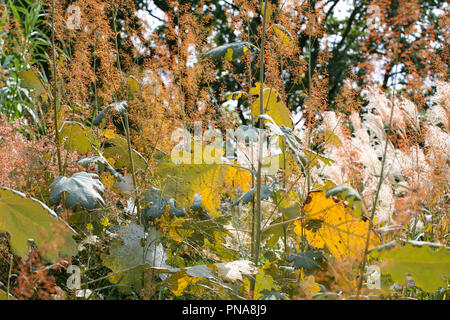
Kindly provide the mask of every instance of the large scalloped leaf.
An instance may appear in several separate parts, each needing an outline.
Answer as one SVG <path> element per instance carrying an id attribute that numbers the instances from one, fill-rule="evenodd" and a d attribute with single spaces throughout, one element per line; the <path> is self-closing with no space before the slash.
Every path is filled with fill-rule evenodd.
<path id="1" fill-rule="evenodd" d="M 265 289 L 266 290 L 270 291 L 273 289 L 278 290 L 277 285 L 276 285 L 272 276 L 268 274 L 265 274 L 263 268 L 258 268 L 258 273 L 255 278 L 254 300 L 255 299 L 256 300 L 264 296 Z M 246 278 L 244 281 L 245 287 L 247 292 L 249 292 L 250 286 L 250 280 Z"/>
<path id="2" fill-rule="evenodd" d="M 427 292 L 435 292 L 439 287 L 446 288 L 447 284 L 443 277 L 450 280 L 450 250 L 445 248 L 438 250 L 433 250 L 427 246 L 418 247 L 408 243 L 403 248 L 396 248 L 389 250 L 381 251 L 380 256 L 384 263 L 381 269 L 382 273 L 389 273 L 394 281 L 400 284 L 406 284 L 406 275 L 409 274 L 412 276 L 416 286 Z"/>
<path id="3" fill-rule="evenodd" d="M 63 193 L 67 193 L 65 204 L 66 208 L 72 209 L 78 204 L 87 209 L 90 210 L 94 209 L 98 203 L 104 204 L 104 200 L 100 194 L 104 192 L 104 187 L 101 181 L 97 179 L 99 175 L 83 172 L 79 172 L 74 174 L 69 178 L 62 176 L 55 179 L 48 188 L 53 189 L 50 194 L 50 204 L 54 205 L 59 204 Z"/>
<path id="4" fill-rule="evenodd" d="M 61 256 L 74 256 L 77 252 L 77 247 L 75 242 L 71 236 L 76 233 L 49 208 L 39 200 L 28 197 L 24 194 L 17 191 L 6 188 L 0 188 L 0 232 L 8 232 L 10 236 L 9 242 L 12 250 L 19 256 L 24 257 L 28 257 L 28 246 L 27 241 L 32 238 L 37 247 L 41 248 L 50 241 L 55 240 L 55 249 L 45 253 L 44 258 L 48 261 L 52 261 L 57 259 Z"/>
<path id="5" fill-rule="evenodd" d="M 64 121 L 59 128 L 59 135 L 60 143 L 64 142 L 64 146 L 67 150 L 72 151 L 76 150 L 81 153 L 85 154 L 94 149 L 93 146 L 99 148 L 99 143 L 97 139 L 94 135 L 91 129 L 78 122 L 70 121 Z"/>
<path id="6" fill-rule="evenodd" d="M 327 247 L 332 254 L 339 259 L 344 259 L 353 257 L 364 251 L 369 227 L 369 221 L 364 221 L 352 214 L 348 207 L 346 207 L 342 201 L 326 197 L 325 193 L 321 191 L 315 191 L 309 193 L 303 207 L 306 220 L 303 227 L 301 221 L 294 221 L 295 226 L 294 231 L 298 236 L 302 236 L 302 228 L 308 242 L 316 248 L 322 248 Z M 370 238 L 370 248 L 379 245 L 379 238 L 373 231 Z"/>
<path id="7" fill-rule="evenodd" d="M 104 151 L 104 156 L 108 159 L 115 159 L 114 166 L 117 169 L 121 169 L 126 166 L 130 172 L 131 168 L 131 164 L 129 155 L 128 150 L 127 140 L 119 137 L 107 140 Z M 138 152 L 136 150 L 132 150 L 132 156 L 135 168 L 145 169 L 147 165 L 146 159 Z"/>
<path id="8" fill-rule="evenodd" d="M 125 293 L 130 293 L 132 288 L 137 292 L 144 288 L 149 282 L 151 275 L 149 271 L 155 268 L 166 269 L 171 272 L 177 271 L 165 263 L 167 259 L 167 254 L 163 246 L 159 243 L 160 235 L 156 229 L 152 228 L 144 240 L 145 234 L 144 227 L 132 223 L 128 225 L 120 227 L 118 233 L 119 239 L 114 240 L 109 250 L 109 254 L 103 254 L 101 257 L 104 266 L 112 270 L 115 274 L 109 277 L 110 282 L 125 285 L 124 287 L 119 286 L 119 290 Z M 168 277 L 163 275 L 162 278 Z"/>
<path id="9" fill-rule="evenodd" d="M 294 267 L 298 269 L 303 268 L 309 270 L 315 268 L 319 268 L 320 266 L 317 260 L 321 259 L 323 256 L 322 252 L 318 250 L 310 250 L 310 251 L 295 253 L 288 257 L 287 260 L 289 262 L 293 262 Z"/>
<path id="10" fill-rule="evenodd" d="M 165 183 L 162 189 L 162 196 L 167 199 L 174 198 L 178 207 L 184 208 L 191 207 L 194 202 L 195 195 L 198 194 L 201 198 L 201 203 L 202 207 L 213 215 L 218 215 L 217 209 L 219 208 L 222 194 L 228 191 L 233 192 L 239 187 L 245 192 L 249 191 L 249 186 L 251 182 L 251 177 L 249 172 L 238 168 L 223 164 L 201 164 L 197 165 L 164 163 L 159 166 L 156 172 L 159 176 L 165 178 Z"/>

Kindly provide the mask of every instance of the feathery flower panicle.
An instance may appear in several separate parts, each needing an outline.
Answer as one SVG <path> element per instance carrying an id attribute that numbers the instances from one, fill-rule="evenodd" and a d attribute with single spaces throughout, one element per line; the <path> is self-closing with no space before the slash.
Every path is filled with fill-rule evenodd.
<path id="1" fill-rule="evenodd" d="M 439 158 L 447 162 L 450 158 L 450 134 L 446 132 L 437 126 L 430 126 L 432 125 L 426 127 L 425 132 L 425 147 L 429 148 L 429 155 L 430 159 L 438 160 Z"/>

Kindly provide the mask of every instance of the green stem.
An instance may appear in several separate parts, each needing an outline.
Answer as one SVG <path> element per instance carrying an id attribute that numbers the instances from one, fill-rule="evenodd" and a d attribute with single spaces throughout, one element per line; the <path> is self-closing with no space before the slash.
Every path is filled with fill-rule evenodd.
<path id="1" fill-rule="evenodd" d="M 62 175 L 63 171 L 61 157 L 60 143 L 58 126 L 57 101 L 57 81 L 56 58 L 55 35 L 55 12 L 54 14 L 55 8 L 55 4 L 54 0 L 52 0 L 51 14 L 52 18 L 51 20 L 52 26 L 52 53 L 53 75 L 54 81 L 52 90 L 53 92 L 52 102 L 53 106 L 53 115 L 55 126 L 55 141 L 57 152 L 57 156 L 59 175 Z"/>
<path id="2" fill-rule="evenodd" d="M 286 167 L 287 163 L 286 158 L 286 152 L 285 137 L 282 137 L 282 144 L 283 164 L 283 189 L 286 190 Z M 283 224 L 283 239 L 285 258 L 289 257 L 289 253 L 287 243 L 287 226 Z M 285 220 L 284 213 L 282 213 L 281 217 L 281 221 L 284 222 Z"/>
<path id="3" fill-rule="evenodd" d="M 255 217 L 256 213 L 255 208 L 255 197 L 254 193 L 252 197 L 251 208 L 251 247 L 250 256 L 252 257 L 254 256 L 255 248 Z M 248 89 L 251 90 L 252 86 L 252 75 L 251 58 L 251 54 L 249 51 L 248 68 Z M 251 188 L 252 186 L 252 190 L 255 186 L 255 177 L 254 170 L 253 170 L 251 174 L 252 183 Z M 248 33 L 248 41 L 250 44 L 250 25 L 251 24 L 247 23 Z M 254 127 L 254 124 L 255 120 L 253 114 L 251 117 L 252 127 Z M 253 159 L 253 146 L 251 141 L 251 146 L 251 159 Z M 253 167 L 252 165 L 252 169 L 255 169 Z"/>
<path id="4" fill-rule="evenodd" d="M 256 216 L 255 227 L 256 231 L 255 238 L 255 250 L 253 259 L 256 267 L 259 265 L 259 261 L 261 241 L 261 195 L 262 173 L 263 140 L 263 120 L 259 118 L 259 136 L 258 159 L 258 164 L 256 178 Z M 266 34 L 266 27 L 267 9 L 268 1 L 266 0 L 264 2 L 264 7 L 262 31 L 260 58 L 260 115 L 264 114 L 264 65 L 265 63 L 264 58 Z M 255 287 L 255 282 L 254 278 L 251 282 L 250 291 L 253 295 Z"/>

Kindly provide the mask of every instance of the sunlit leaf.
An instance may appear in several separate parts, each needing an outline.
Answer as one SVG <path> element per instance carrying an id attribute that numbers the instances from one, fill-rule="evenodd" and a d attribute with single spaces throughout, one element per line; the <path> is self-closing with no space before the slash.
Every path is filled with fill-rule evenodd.
<path id="1" fill-rule="evenodd" d="M 264 273 L 264 271 L 262 268 L 258 268 L 259 271 L 255 278 L 255 284 L 254 299 L 256 300 L 262 297 L 263 297 L 265 290 L 269 290 L 269 291 L 273 289 L 277 290 L 278 289 L 274 282 L 274 280 L 272 276 Z M 245 280 L 244 278 L 244 282 L 246 289 L 247 293 L 248 292 L 250 288 L 250 280 L 246 278 Z"/>
<path id="2" fill-rule="evenodd" d="M 179 296 L 183 295 L 184 291 L 190 286 L 188 285 L 194 284 L 200 281 L 204 277 L 197 277 L 189 276 L 186 271 L 187 270 L 183 270 L 173 275 L 167 280 L 168 286 L 170 290 L 175 296 Z"/>
<path id="3" fill-rule="evenodd" d="M 400 284 L 406 284 L 406 276 L 411 274 L 416 286 L 427 292 L 434 292 L 440 287 L 447 288 L 447 280 L 450 279 L 450 250 L 446 248 L 442 248 L 438 250 L 434 250 L 425 245 L 420 247 L 408 243 L 405 247 L 381 251 L 380 258 L 384 262 L 381 269 L 383 273 L 389 273 L 394 281 Z"/>
<path id="4" fill-rule="evenodd" d="M 343 144 L 342 143 L 340 139 L 335 133 L 330 130 L 326 130 L 324 133 L 324 136 L 325 142 L 334 146 L 339 147 Z"/>
<path id="5" fill-rule="evenodd" d="M 301 280 L 300 285 L 300 289 L 306 297 L 310 299 L 310 298 L 321 290 L 319 285 L 315 282 L 315 279 L 313 275 L 312 275 L 305 277 Z"/>
<path id="6" fill-rule="evenodd" d="M 16 300 L 16 298 L 10 294 L 8 296 L 7 292 L 4 291 L 0 289 L 0 301 L 5 300 Z"/>
<path id="7" fill-rule="evenodd" d="M 232 262 L 210 264 L 208 265 L 199 265 L 183 268 L 179 271 L 173 274 L 167 281 L 169 285 L 169 289 L 177 296 L 181 296 L 188 286 L 195 284 L 201 280 L 211 280 L 215 282 L 220 281 L 227 283 L 233 283 L 243 281 L 244 277 L 247 276 L 256 275 L 258 271 L 252 262 L 248 260 L 237 260 Z"/>
<path id="8" fill-rule="evenodd" d="M 290 110 L 287 108 L 278 92 L 274 89 L 270 88 L 265 88 L 263 92 L 263 109 L 264 113 L 270 116 L 278 126 L 285 126 L 293 129 L 293 122 L 292 122 Z M 252 104 L 250 108 L 252 115 L 256 116 L 260 116 L 260 92 L 257 90 L 250 91 L 256 93 L 258 97 Z M 255 87 L 252 89 L 258 89 L 259 84 Z"/>
<path id="9" fill-rule="evenodd" d="M 93 147 L 99 148 L 99 143 L 91 129 L 78 122 L 68 121 L 64 121 L 59 128 L 59 135 L 60 143 L 64 142 L 64 146 L 67 150 L 72 151 L 76 150 L 81 153 L 85 154 L 95 149 Z"/>
<path id="10" fill-rule="evenodd" d="M 28 257 L 28 240 L 32 238 L 39 250 L 48 245 L 49 241 L 54 241 L 55 248 L 48 251 L 44 251 L 44 258 L 48 261 L 52 261 L 57 259 L 61 256 L 72 256 L 77 254 L 77 247 L 75 242 L 71 236 L 76 233 L 49 208 L 44 204 L 38 200 L 28 197 L 24 194 L 17 191 L 6 188 L 0 188 L 0 232 L 8 232 L 10 236 L 9 244 L 14 253 L 24 258 Z"/>
<path id="11" fill-rule="evenodd" d="M 267 2 L 267 6 L 265 9 L 265 1 L 263 0 L 261 2 L 260 0 L 261 6 L 261 15 L 264 16 L 264 11 L 266 11 L 266 23 L 269 23 L 272 17 L 273 11 L 272 11 L 270 2 Z"/>
<path id="12" fill-rule="evenodd" d="M 258 271 L 253 262 L 246 260 L 237 260 L 233 261 L 224 263 L 217 263 L 213 265 L 217 268 L 218 277 L 224 281 L 230 282 L 243 281 L 245 275 L 246 276 L 255 275 Z"/>
<path id="13" fill-rule="evenodd" d="M 227 96 L 226 100 L 237 100 L 241 98 L 245 93 L 246 92 L 241 91 L 237 91 L 232 93 Z"/>
<path id="14" fill-rule="evenodd" d="M 281 25 L 277 24 L 276 24 L 272 26 L 272 27 L 276 35 L 280 40 L 283 44 L 288 45 L 292 47 L 294 46 L 294 41 L 292 36 L 286 28 Z"/>
<path id="15" fill-rule="evenodd" d="M 341 259 L 349 258 L 362 253 L 365 248 L 367 236 L 369 229 L 369 221 L 364 221 L 352 214 L 348 207 L 346 207 L 342 201 L 326 197 L 325 193 L 321 191 L 315 191 L 309 193 L 304 204 L 304 210 L 306 215 L 306 219 L 304 225 L 299 220 L 295 221 L 295 226 L 294 231 L 298 236 L 302 236 L 302 228 L 308 242 L 316 248 L 322 248 L 326 247 L 336 258 Z M 371 242 L 369 248 L 379 244 L 379 238 L 374 232 L 370 238 Z"/>
<path id="16" fill-rule="evenodd" d="M 233 193 L 238 187 L 245 192 L 249 190 L 249 186 L 251 182 L 251 177 L 248 171 L 236 168 L 231 166 L 219 164 L 203 164 L 199 165 L 162 163 L 155 172 L 166 181 L 161 192 L 165 199 L 175 198 L 177 207 L 184 208 L 190 208 L 194 202 L 195 193 L 201 195 L 201 204 L 204 209 L 214 216 L 219 214 L 217 210 L 221 202 L 221 195 L 228 191 Z"/>
<path id="17" fill-rule="evenodd" d="M 334 162 L 329 158 L 324 156 L 314 151 L 305 149 L 303 151 L 310 166 L 316 166 L 319 160 L 324 164 L 327 165 L 330 165 Z"/>

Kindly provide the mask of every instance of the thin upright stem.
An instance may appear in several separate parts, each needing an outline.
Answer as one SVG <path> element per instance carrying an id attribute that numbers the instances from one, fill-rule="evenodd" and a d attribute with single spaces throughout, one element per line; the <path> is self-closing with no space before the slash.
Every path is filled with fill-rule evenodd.
<path id="1" fill-rule="evenodd" d="M 115 44 L 117 59 L 117 65 L 120 72 L 120 73 L 122 72 L 121 67 L 120 57 L 119 50 L 118 38 L 117 25 L 117 10 L 114 6 L 113 8 L 113 20 L 114 36 Z"/>
<path id="2" fill-rule="evenodd" d="M 135 166 L 132 152 L 130 134 L 129 125 L 128 114 L 126 111 L 124 114 L 124 122 L 126 134 L 127 143 L 128 151 L 128 157 L 129 155 L 131 169 L 133 184 L 134 193 L 136 209 L 137 209 L 138 220 L 138 224 L 142 224 L 141 217 L 141 212 L 138 198 L 136 173 L 135 172 Z"/>
<path id="3" fill-rule="evenodd" d="M 253 259 L 256 266 L 258 266 L 259 262 L 261 239 L 261 216 L 262 212 L 261 207 L 261 195 L 262 173 L 263 140 L 263 121 L 260 117 L 259 122 L 259 135 L 258 158 L 258 164 L 256 178 L 256 216 L 255 227 L 256 231 L 255 236 L 255 250 Z M 266 34 L 266 29 L 267 7 L 269 1 L 265 0 L 264 5 L 263 19 L 260 58 L 260 108 L 259 113 L 261 116 L 264 112 L 264 65 L 265 63 L 264 58 Z M 254 293 L 255 283 L 254 279 L 251 283 L 250 291 Z"/>
<path id="4" fill-rule="evenodd" d="M 61 156 L 60 143 L 58 125 L 57 95 L 58 97 L 57 90 L 57 80 L 56 57 L 55 34 L 55 4 L 54 0 L 52 0 L 51 15 L 52 39 L 51 44 L 52 42 L 52 52 L 53 82 L 52 93 L 53 115 L 55 127 L 55 142 L 56 146 L 57 156 L 59 175 L 62 175 L 63 171 Z"/>

